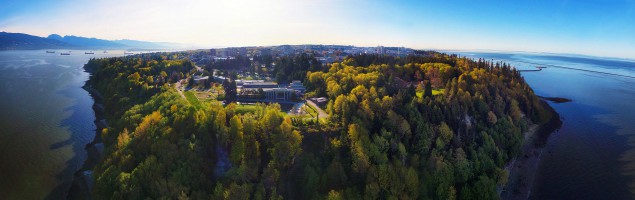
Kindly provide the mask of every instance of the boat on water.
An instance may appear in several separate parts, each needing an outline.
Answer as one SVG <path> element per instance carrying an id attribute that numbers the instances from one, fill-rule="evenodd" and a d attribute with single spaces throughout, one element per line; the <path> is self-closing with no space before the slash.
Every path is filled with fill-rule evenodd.
<path id="1" fill-rule="evenodd" d="M 135 53 L 132 52 L 124 52 L 124 55 L 131 55 Z"/>
<path id="2" fill-rule="evenodd" d="M 94 52 L 85 52 L 85 54 L 94 54 Z"/>
<path id="3" fill-rule="evenodd" d="M 107 51 L 103 51 L 103 53 L 109 53 Z"/>
<path id="4" fill-rule="evenodd" d="M 46 53 L 55 53 L 55 51 L 46 51 Z"/>
<path id="5" fill-rule="evenodd" d="M 70 52 L 66 53 L 60 53 L 60 55 L 70 55 Z"/>

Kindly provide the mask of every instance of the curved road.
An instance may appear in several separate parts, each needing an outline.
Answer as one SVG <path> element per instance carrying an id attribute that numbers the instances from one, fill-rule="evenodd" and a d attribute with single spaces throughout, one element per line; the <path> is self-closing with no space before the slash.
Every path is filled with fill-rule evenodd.
<path id="1" fill-rule="evenodd" d="M 312 106 L 317 110 L 318 114 L 318 118 L 327 118 L 328 116 L 329 115 L 325 112 L 318 106 L 312 101 L 310 100 L 306 100 L 306 102 Z"/>

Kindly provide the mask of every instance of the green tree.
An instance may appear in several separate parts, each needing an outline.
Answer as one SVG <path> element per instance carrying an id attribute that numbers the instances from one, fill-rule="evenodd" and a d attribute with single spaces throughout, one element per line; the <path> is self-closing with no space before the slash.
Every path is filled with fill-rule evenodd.
<path id="1" fill-rule="evenodd" d="M 425 83 L 424 94 L 425 97 L 431 97 L 432 95 L 432 87 L 430 81 L 426 81 Z"/>
<path id="2" fill-rule="evenodd" d="M 243 125 L 239 116 L 235 116 L 230 119 L 230 128 L 229 132 L 231 145 L 230 158 L 231 162 L 235 164 L 236 165 L 240 165 L 242 162 L 244 157 L 245 151 L 245 147 L 243 131 Z"/>

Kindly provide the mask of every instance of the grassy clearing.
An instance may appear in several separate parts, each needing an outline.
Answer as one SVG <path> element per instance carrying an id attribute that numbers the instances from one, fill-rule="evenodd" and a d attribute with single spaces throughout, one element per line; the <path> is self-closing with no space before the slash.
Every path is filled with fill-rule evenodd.
<path id="1" fill-rule="evenodd" d="M 301 118 L 305 119 L 305 118 L 307 119 L 314 118 L 308 114 L 304 113 L 305 114 L 294 114 L 290 115 L 291 117 L 296 118 Z"/>
<path id="2" fill-rule="evenodd" d="M 444 93 L 445 89 L 433 89 L 432 91 L 432 95 L 442 95 Z"/>
<path id="3" fill-rule="evenodd" d="M 445 90 L 446 89 L 433 89 L 432 91 L 432 95 L 434 96 L 439 95 L 443 95 Z M 423 91 L 418 91 L 420 92 L 416 92 L 416 96 L 418 97 L 422 97 L 423 95 Z"/>
<path id="4" fill-rule="evenodd" d="M 315 107 L 310 104 L 305 104 L 303 105 L 307 106 L 305 110 L 306 110 L 308 114 L 305 116 L 308 116 L 304 119 L 313 120 L 314 120 L 316 115 L 318 115 L 317 110 Z M 320 118 L 318 118 L 320 124 L 326 124 L 328 123 L 327 118 L 324 117 L 326 116 L 320 116 Z M 312 108 L 314 109 L 311 109 Z"/>
<path id="5" fill-rule="evenodd" d="M 194 92 L 197 98 L 201 100 L 206 101 L 214 99 L 216 99 L 216 95 L 208 91 L 202 91 L 204 92 L 198 91 L 196 91 Z"/>
<path id="6" fill-rule="evenodd" d="M 257 106 L 252 104 L 241 104 L 236 106 L 235 112 L 241 114 L 252 113 L 257 111 Z"/>
<path id="7" fill-rule="evenodd" d="M 184 93 L 183 91 L 184 95 L 185 96 L 189 103 L 198 108 L 201 108 L 201 103 L 196 96 L 192 91 L 186 91 Z"/>
<path id="8" fill-rule="evenodd" d="M 316 108 L 311 105 L 307 103 L 305 103 L 304 106 L 306 106 L 304 110 L 311 116 L 316 117 L 318 113 L 317 114 Z"/>

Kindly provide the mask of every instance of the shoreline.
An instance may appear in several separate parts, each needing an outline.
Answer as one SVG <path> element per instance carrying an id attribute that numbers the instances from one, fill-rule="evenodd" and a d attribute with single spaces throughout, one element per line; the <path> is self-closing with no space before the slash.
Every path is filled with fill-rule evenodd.
<path id="1" fill-rule="evenodd" d="M 103 104 L 103 96 L 89 84 L 90 77 L 82 88 L 87 91 L 94 101 L 92 108 L 95 114 L 95 119 L 93 123 L 95 124 L 95 135 L 92 141 L 85 145 L 85 149 L 87 153 L 86 159 L 80 169 L 74 173 L 73 179 L 70 187 L 67 192 L 66 199 L 92 199 L 91 195 L 94 184 L 93 169 L 102 158 L 104 151 L 104 145 L 100 133 L 102 129 L 108 126 L 104 115 L 105 110 Z M 92 78 L 92 72 L 85 69 L 91 76 Z"/>
<path id="2" fill-rule="evenodd" d="M 565 103 L 573 101 L 570 99 L 559 97 L 550 97 L 536 96 L 539 97 L 541 99 L 553 102 L 554 103 Z"/>
<path id="3" fill-rule="evenodd" d="M 546 110 L 550 113 L 551 117 L 547 122 L 539 125 L 536 124 L 532 125 L 528 131 L 524 133 L 524 141 L 521 148 L 521 153 L 508 164 L 505 169 L 509 174 L 508 183 L 504 186 L 502 192 L 498 195 L 502 199 L 532 199 L 531 191 L 533 188 L 533 184 L 536 172 L 540 163 L 542 153 L 550 135 L 558 131 L 562 125 L 562 122 L 558 113 L 545 101 L 541 99 L 541 103 Z"/>

